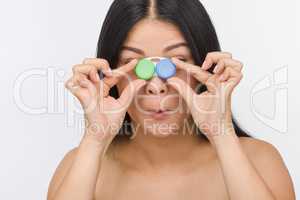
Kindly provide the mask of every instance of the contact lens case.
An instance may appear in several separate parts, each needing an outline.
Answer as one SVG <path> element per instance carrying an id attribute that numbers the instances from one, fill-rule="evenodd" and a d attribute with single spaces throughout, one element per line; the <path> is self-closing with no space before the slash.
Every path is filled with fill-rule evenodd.
<path id="1" fill-rule="evenodd" d="M 157 76 L 162 79 L 167 79 L 175 75 L 176 73 L 176 66 L 170 59 L 163 57 L 148 57 L 139 60 L 135 68 L 135 72 L 136 76 L 140 79 L 147 80 L 151 79 L 153 76 Z"/>

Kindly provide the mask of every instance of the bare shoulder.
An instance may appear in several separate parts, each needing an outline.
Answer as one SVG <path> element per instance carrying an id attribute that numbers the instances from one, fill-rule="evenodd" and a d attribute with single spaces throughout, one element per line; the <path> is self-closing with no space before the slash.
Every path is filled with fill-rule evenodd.
<path id="1" fill-rule="evenodd" d="M 239 139 L 242 146 L 248 157 L 252 162 L 254 165 L 263 167 L 267 169 L 273 168 L 276 167 L 286 168 L 285 165 L 284 161 L 280 153 L 276 147 L 272 144 L 263 140 L 247 137 L 240 137 Z"/>
<path id="2" fill-rule="evenodd" d="M 240 142 L 249 159 L 269 187 L 276 195 L 280 199 L 291 199 L 291 200 L 295 199 L 295 195 L 292 180 L 287 168 L 285 164 L 282 156 L 279 151 L 274 145 L 263 140 L 247 137 L 240 137 Z"/>
<path id="3" fill-rule="evenodd" d="M 272 144 L 263 140 L 258 139 L 249 137 L 240 137 L 239 139 L 244 149 L 247 153 L 250 156 L 255 155 L 254 159 L 255 158 L 259 158 L 259 156 L 272 155 L 276 158 L 276 157 L 281 159 L 281 155 L 275 146 Z"/>
<path id="4" fill-rule="evenodd" d="M 75 157 L 77 152 L 78 147 L 75 147 L 67 152 L 64 156 L 55 170 L 53 175 L 49 184 L 48 190 L 47 199 L 50 199 L 53 194 L 56 190 L 60 184 L 62 182 L 63 178 L 70 168 Z"/>

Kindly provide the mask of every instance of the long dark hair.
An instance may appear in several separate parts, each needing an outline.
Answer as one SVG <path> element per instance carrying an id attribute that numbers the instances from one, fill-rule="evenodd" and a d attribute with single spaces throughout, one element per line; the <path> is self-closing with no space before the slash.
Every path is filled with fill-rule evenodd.
<path id="1" fill-rule="evenodd" d="M 109 62 L 112 69 L 116 68 L 118 61 L 121 47 L 126 38 L 128 33 L 135 24 L 141 20 L 149 17 L 150 8 L 154 8 L 156 19 L 175 24 L 179 28 L 188 44 L 194 60 L 196 64 L 201 66 L 208 52 L 215 51 L 221 51 L 220 46 L 216 32 L 212 22 L 206 10 L 199 0 L 125 0 L 114 0 L 110 8 L 104 21 L 97 45 L 97 58 L 104 58 Z M 126 113 L 123 125 L 116 139 L 122 136 L 129 137 L 133 134 L 130 126 L 127 125 L 131 123 L 130 115 Z M 244 136 L 249 138 L 249 135 L 239 127 L 234 117 L 232 117 L 234 129 L 239 137 Z M 110 91 L 110 95 L 116 98 L 120 97 L 115 85 Z M 196 132 L 201 137 L 205 137 L 197 127 Z M 204 84 L 198 92 L 202 92 L 207 90 Z M 208 71 L 213 72 L 214 66 Z"/>

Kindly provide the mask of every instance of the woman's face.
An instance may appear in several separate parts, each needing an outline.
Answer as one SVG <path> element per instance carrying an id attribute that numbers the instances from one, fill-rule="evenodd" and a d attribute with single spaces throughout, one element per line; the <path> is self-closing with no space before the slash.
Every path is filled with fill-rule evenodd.
<path id="1" fill-rule="evenodd" d="M 134 123 L 138 131 L 143 130 L 156 136 L 165 136 L 176 133 L 186 125 L 189 114 L 187 106 L 176 90 L 172 87 L 164 80 L 154 76 L 144 87 L 140 89 L 135 99 L 128 109 L 128 112 Z M 130 60 L 156 56 L 169 58 L 174 57 L 186 61 L 184 62 L 194 63 L 191 53 L 184 38 L 178 28 L 173 24 L 156 20 L 150 20 L 149 19 L 138 22 L 129 33 L 121 51 L 118 64 L 117 66 L 121 66 L 129 62 Z M 177 70 L 176 76 L 180 78 L 189 84 L 194 89 L 197 85 L 197 81 L 182 70 Z M 130 79 L 133 80 L 137 79 L 137 78 L 133 70 L 116 85 L 121 93 L 128 84 Z"/>

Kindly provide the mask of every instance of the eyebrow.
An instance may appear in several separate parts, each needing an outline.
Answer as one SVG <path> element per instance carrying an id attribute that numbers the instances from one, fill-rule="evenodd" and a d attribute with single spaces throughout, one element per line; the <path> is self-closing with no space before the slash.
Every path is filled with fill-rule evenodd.
<path id="1" fill-rule="evenodd" d="M 181 43 L 174 44 L 166 47 L 166 48 L 162 51 L 167 52 L 173 49 L 178 48 L 182 46 L 188 47 L 188 44 L 185 42 L 179 42 Z M 132 51 L 136 53 L 141 55 L 145 55 L 144 51 L 140 49 L 134 47 L 126 46 L 122 46 L 121 50 L 127 50 Z"/>

